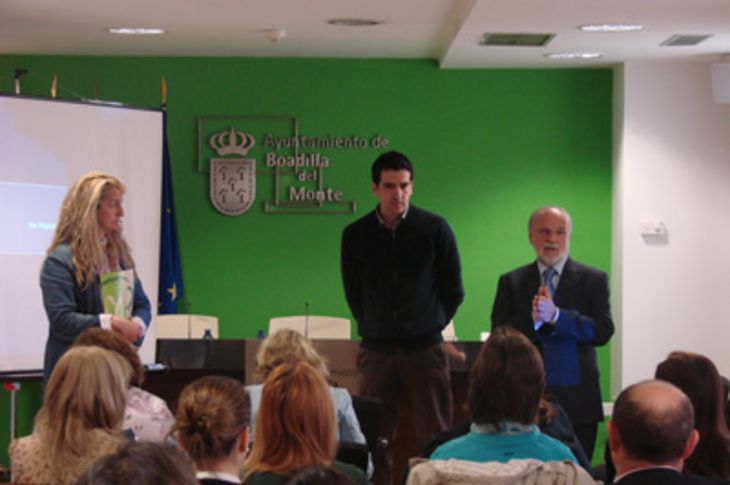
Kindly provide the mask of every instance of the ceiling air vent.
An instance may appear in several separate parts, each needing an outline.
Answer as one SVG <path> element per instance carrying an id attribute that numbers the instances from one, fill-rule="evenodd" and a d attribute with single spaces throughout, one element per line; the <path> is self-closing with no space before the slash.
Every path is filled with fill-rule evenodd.
<path id="1" fill-rule="evenodd" d="M 555 34 L 535 33 L 485 33 L 480 40 L 480 45 L 489 46 L 505 46 L 528 47 L 545 47 L 555 36 Z"/>
<path id="2" fill-rule="evenodd" d="M 697 45 L 713 35 L 673 35 L 664 41 L 659 45 L 664 46 L 692 46 Z"/>

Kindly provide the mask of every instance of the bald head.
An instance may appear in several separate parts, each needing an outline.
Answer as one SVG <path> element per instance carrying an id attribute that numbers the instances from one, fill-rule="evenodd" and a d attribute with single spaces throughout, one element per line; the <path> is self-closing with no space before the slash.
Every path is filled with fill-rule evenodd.
<path id="1" fill-rule="evenodd" d="M 691 402 L 681 390 L 666 381 L 651 380 L 638 383 L 628 387 L 621 393 L 615 402 L 611 426 L 618 435 L 611 441 L 620 441 L 620 448 L 627 457 L 658 465 L 671 463 L 686 458 L 688 446 L 694 427 L 694 415 Z M 612 452 L 617 451 L 613 448 L 618 444 L 613 442 L 611 446 Z M 688 449 L 691 452 L 693 445 Z"/>

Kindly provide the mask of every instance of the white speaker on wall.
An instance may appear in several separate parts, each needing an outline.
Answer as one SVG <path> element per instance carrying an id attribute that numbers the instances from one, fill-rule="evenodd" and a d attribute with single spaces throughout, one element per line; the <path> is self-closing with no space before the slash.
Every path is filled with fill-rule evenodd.
<path id="1" fill-rule="evenodd" d="M 730 62 L 723 62 L 721 63 L 715 63 L 711 65 L 712 90 L 714 103 L 730 103 Z"/>

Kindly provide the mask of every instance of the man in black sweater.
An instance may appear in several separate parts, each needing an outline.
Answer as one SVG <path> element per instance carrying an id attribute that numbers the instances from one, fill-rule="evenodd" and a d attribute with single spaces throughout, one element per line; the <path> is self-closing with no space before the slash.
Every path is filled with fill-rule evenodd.
<path id="1" fill-rule="evenodd" d="M 376 209 L 348 226 L 343 232 L 341 255 L 342 274 L 345 294 L 362 339 L 357 359 L 362 394 L 379 399 L 383 404 L 381 433 L 391 444 L 399 416 L 409 414 L 416 428 L 415 441 L 407 445 L 414 453 L 428 442 L 433 434 L 450 428 L 452 405 L 448 359 L 442 347 L 441 331 L 453 317 L 464 296 L 458 251 L 453 233 L 443 218 L 409 204 L 413 188 L 413 166 L 405 155 L 391 150 L 378 157 L 372 167 L 372 189 L 379 203 Z M 384 485 L 390 483 L 390 468 L 392 457 L 387 452 L 386 463 L 376 466 L 375 482 Z"/>

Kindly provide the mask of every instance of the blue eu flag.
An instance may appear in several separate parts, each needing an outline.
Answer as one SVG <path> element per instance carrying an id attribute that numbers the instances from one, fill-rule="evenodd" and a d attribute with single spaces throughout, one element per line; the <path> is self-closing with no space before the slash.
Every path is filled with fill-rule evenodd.
<path id="1" fill-rule="evenodd" d="M 159 302 L 158 314 L 164 314 L 177 313 L 177 302 L 183 293 L 176 222 L 171 174 L 167 132 L 167 115 L 166 108 L 163 104 L 163 163 L 161 221 L 159 286 L 158 298 Z"/>

